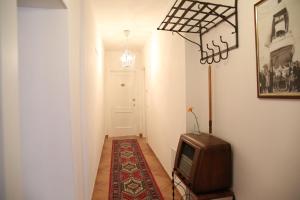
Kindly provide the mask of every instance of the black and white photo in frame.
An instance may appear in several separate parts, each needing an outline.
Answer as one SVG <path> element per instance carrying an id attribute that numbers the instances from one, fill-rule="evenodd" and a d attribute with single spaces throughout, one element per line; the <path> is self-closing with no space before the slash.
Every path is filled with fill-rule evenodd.
<path id="1" fill-rule="evenodd" d="M 300 0 L 262 0 L 254 5 L 255 18 L 256 38 L 257 75 L 257 89 L 258 97 L 263 98 L 300 98 L 300 16 Z"/>

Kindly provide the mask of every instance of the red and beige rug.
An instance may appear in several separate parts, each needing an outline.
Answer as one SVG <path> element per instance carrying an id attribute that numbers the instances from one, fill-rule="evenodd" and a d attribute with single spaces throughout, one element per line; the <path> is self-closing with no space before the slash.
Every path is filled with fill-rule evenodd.
<path id="1" fill-rule="evenodd" d="M 127 139 L 125 140 L 113 140 L 112 145 L 112 158 L 111 163 L 110 182 L 109 199 L 112 200 L 163 200 L 162 195 L 155 181 L 139 145 L 136 139 Z"/>

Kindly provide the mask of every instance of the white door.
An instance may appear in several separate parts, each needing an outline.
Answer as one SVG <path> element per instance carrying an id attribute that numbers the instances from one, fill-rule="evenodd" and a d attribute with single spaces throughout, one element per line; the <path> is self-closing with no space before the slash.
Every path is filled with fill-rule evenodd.
<path id="1" fill-rule="evenodd" d="M 136 75 L 136 71 L 110 71 L 109 73 L 107 90 L 109 110 L 109 129 L 108 131 L 110 136 L 119 136 L 138 135 L 138 123 L 139 121 L 137 116 L 138 110 L 137 98 Z"/>

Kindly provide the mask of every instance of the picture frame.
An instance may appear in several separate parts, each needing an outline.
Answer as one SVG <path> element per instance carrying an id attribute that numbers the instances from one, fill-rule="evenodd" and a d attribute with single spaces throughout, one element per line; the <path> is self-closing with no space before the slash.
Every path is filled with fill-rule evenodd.
<path id="1" fill-rule="evenodd" d="M 255 24 L 256 46 L 257 87 L 257 94 L 258 98 L 293 98 L 300 99 L 300 28 L 299 24 L 300 14 L 300 0 L 261 0 L 254 5 Z"/>

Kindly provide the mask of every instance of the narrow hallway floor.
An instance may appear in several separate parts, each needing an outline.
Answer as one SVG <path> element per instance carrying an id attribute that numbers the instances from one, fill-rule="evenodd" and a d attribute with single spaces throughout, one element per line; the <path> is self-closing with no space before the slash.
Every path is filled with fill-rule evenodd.
<path id="1" fill-rule="evenodd" d="M 145 138 L 133 137 L 119 137 L 117 138 L 109 138 L 105 139 L 105 142 L 103 148 L 97 176 L 93 194 L 93 200 L 107 200 L 109 193 L 109 188 L 110 168 L 111 164 L 112 142 L 113 139 L 137 139 L 141 148 L 145 158 L 150 168 L 156 182 L 165 200 L 172 200 L 172 185 L 171 180 L 154 154 L 152 150 L 147 143 Z M 176 190 L 175 199 L 178 200 L 181 198 Z"/>

